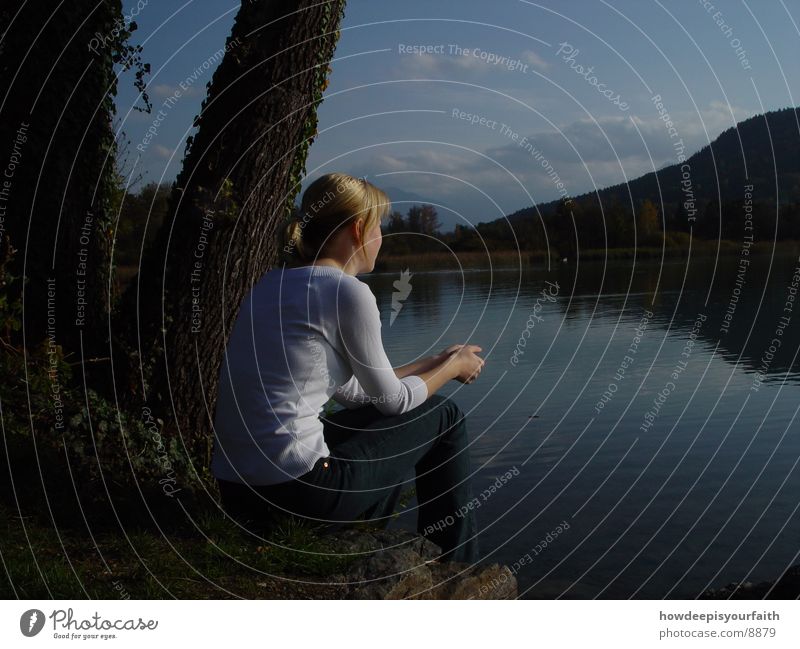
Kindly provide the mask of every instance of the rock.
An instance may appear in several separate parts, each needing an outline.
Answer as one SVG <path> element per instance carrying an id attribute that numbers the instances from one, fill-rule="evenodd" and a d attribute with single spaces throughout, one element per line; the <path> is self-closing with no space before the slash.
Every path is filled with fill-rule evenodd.
<path id="1" fill-rule="evenodd" d="M 441 554 L 441 548 L 430 540 L 418 534 L 405 530 L 378 530 L 373 533 L 374 538 L 380 543 L 383 549 L 390 549 L 398 546 L 402 546 L 412 550 L 420 556 L 423 560 L 428 561 L 437 559 Z"/>
<path id="2" fill-rule="evenodd" d="M 698 599 L 797 599 L 800 595 L 800 564 L 789 568 L 776 582 L 766 581 L 755 584 L 751 582 L 732 582 L 719 589 L 708 589 Z"/>
<path id="3" fill-rule="evenodd" d="M 430 591 L 433 585 L 431 572 L 421 557 L 411 549 L 401 548 L 393 549 L 379 550 L 367 559 L 356 565 L 351 575 L 357 583 L 347 598 L 352 599 L 396 599 L 417 598 L 418 594 Z"/>
<path id="4" fill-rule="evenodd" d="M 516 578 L 508 567 L 500 564 L 470 566 L 466 564 L 449 562 L 438 564 L 430 564 L 433 580 L 437 584 L 433 599 L 516 599 L 518 595 L 518 588 Z"/>
<path id="5" fill-rule="evenodd" d="M 422 536 L 406 530 L 360 529 L 347 529 L 330 535 L 330 539 L 345 553 L 364 554 L 355 560 L 344 574 L 332 576 L 331 581 L 348 587 L 345 599 L 515 599 L 518 593 L 516 579 L 508 567 L 499 564 L 475 565 L 453 562 L 440 562 L 436 560 L 441 554 L 441 548 Z"/>
<path id="6" fill-rule="evenodd" d="M 384 549 L 393 549 L 404 548 L 411 549 L 426 560 L 439 558 L 442 549 L 421 535 L 406 530 L 364 529 L 350 528 L 326 535 L 326 539 L 330 540 L 342 549 L 342 553 L 366 553 Z"/>

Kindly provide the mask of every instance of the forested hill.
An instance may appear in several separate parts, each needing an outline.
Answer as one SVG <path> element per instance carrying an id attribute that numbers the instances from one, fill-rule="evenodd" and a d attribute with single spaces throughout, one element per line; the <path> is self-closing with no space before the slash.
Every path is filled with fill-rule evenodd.
<path id="1" fill-rule="evenodd" d="M 800 108 L 786 108 L 750 118 L 725 131 L 710 144 L 688 158 L 691 187 L 699 219 L 709 202 L 742 200 L 745 183 L 754 185 L 753 202 L 786 204 L 800 201 Z M 598 192 L 600 201 L 605 205 L 617 203 L 630 206 L 631 196 L 635 206 L 647 199 L 658 205 L 663 201 L 668 214 L 685 202 L 688 195 L 680 186 L 687 168 L 681 169 L 683 163 L 677 163 L 656 172 L 651 172 L 625 184 L 608 187 Z M 528 207 L 507 216 L 512 223 L 536 215 L 535 207 Z M 541 212 L 546 215 L 556 212 L 558 200 L 538 205 Z M 597 200 L 593 192 L 576 198 Z"/>

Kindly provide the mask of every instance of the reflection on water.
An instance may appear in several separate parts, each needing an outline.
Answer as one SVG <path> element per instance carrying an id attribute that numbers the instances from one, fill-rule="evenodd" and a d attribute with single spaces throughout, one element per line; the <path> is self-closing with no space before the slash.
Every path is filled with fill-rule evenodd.
<path id="1" fill-rule="evenodd" d="M 797 259 L 754 257 L 744 272 L 738 258 L 670 262 L 664 265 L 586 262 L 576 266 L 453 273 L 414 273 L 411 292 L 390 327 L 394 273 L 360 276 L 375 292 L 383 319 L 384 344 L 394 364 L 404 364 L 456 342 L 480 343 L 487 363 L 478 382 L 467 387 L 453 382 L 442 390 L 464 409 L 473 441 L 474 490 L 477 494 L 514 466 L 520 474 L 494 492 L 477 510 L 484 560 L 515 566 L 523 597 L 693 598 L 706 589 L 737 580 L 759 581 L 773 578 L 798 560 L 800 524 L 798 513 L 800 441 L 798 434 L 800 311 L 794 300 L 799 279 Z M 545 300 L 546 281 L 558 285 L 557 296 Z M 400 524 L 413 527 L 413 515 Z"/>

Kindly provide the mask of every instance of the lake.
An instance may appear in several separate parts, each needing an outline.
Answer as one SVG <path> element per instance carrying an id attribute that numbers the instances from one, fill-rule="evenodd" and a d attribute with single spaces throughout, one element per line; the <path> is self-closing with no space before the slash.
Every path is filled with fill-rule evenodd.
<path id="1" fill-rule="evenodd" d="M 800 276 L 797 257 L 735 256 L 652 263 L 625 261 L 568 263 L 511 269 L 416 273 L 411 262 L 411 291 L 391 323 L 393 285 L 400 273 L 360 275 L 375 293 L 382 316 L 384 344 L 393 365 L 401 365 L 460 341 L 482 345 L 487 362 L 479 380 L 470 386 L 452 382 L 440 391 L 454 399 L 466 414 L 472 440 L 473 495 L 485 494 L 477 511 L 482 561 L 506 563 L 516 573 L 522 598 L 690 598 L 733 581 L 772 580 L 797 561 L 800 550 L 800 428 L 796 420 L 800 397 L 800 306 L 793 301 Z M 394 525 L 414 529 L 416 500 Z"/>

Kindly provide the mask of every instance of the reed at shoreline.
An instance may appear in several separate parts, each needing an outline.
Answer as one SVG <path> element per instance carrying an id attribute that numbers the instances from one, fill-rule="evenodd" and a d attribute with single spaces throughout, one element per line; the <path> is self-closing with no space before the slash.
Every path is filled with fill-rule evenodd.
<path id="1" fill-rule="evenodd" d="M 446 270 L 508 268 L 516 268 L 534 265 L 548 265 L 548 251 L 489 250 L 491 251 L 424 252 L 413 254 L 395 254 L 379 255 L 375 267 L 375 272 L 399 271 L 408 268 L 412 270 Z M 688 257 L 690 251 L 684 247 L 632 247 L 628 248 L 598 248 L 581 250 L 577 258 L 567 258 L 566 262 L 634 259 L 638 260 L 659 261 L 662 257 L 671 259 Z M 716 241 L 694 240 L 691 251 L 692 257 L 736 256 L 741 253 L 742 243 L 728 240 Z M 786 255 L 800 253 L 800 241 L 782 241 L 774 242 L 756 242 L 750 249 L 749 255 L 773 255 Z M 563 259 L 554 250 L 549 256 L 549 263 L 561 264 Z"/>

